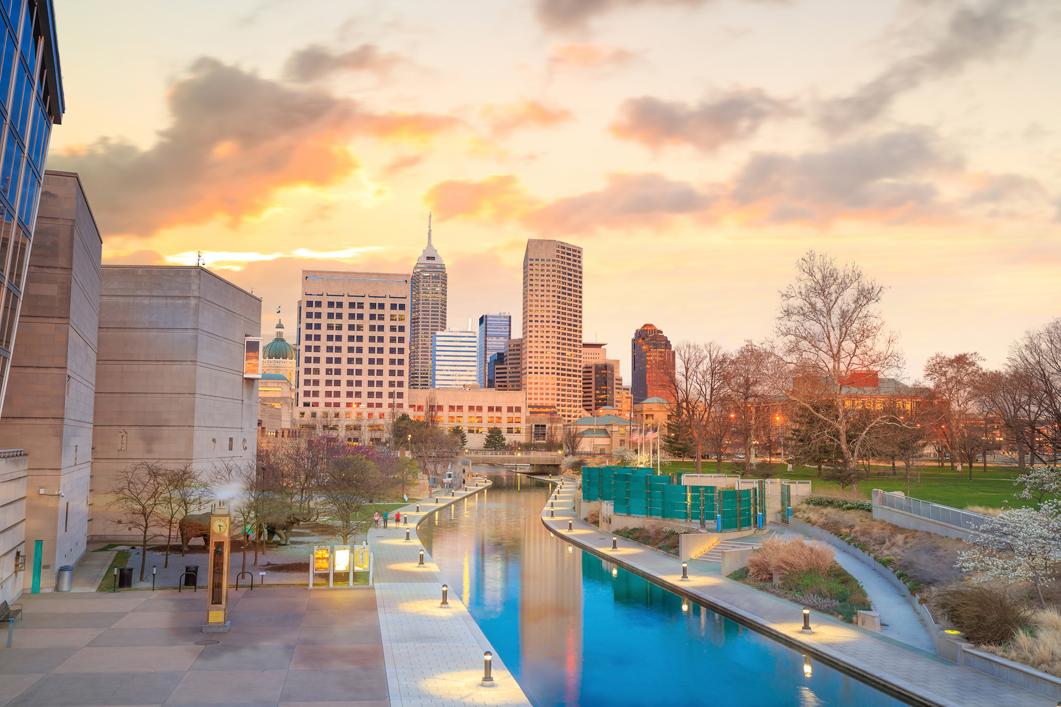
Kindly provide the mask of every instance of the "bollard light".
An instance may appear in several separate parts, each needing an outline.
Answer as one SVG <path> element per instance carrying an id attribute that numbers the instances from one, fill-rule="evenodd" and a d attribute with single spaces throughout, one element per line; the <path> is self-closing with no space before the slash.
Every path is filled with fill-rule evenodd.
<path id="1" fill-rule="evenodd" d="M 612 550 L 617 550 L 617 539 L 614 535 L 612 538 Z"/>
<path id="2" fill-rule="evenodd" d="M 492 676 L 492 651 L 485 651 L 483 655 L 483 677 L 481 683 L 482 686 L 492 686 L 494 682 Z"/>
<path id="3" fill-rule="evenodd" d="M 403 516 L 403 525 L 408 525 L 408 514 L 407 514 Z"/>
<path id="4" fill-rule="evenodd" d="M 573 521 L 569 519 L 568 522 L 568 530 L 570 533 L 573 529 Z"/>
<path id="5" fill-rule="evenodd" d="M 811 678 L 813 674 L 813 670 L 812 665 L 808 656 L 804 655 L 803 658 L 803 674 L 805 678 Z"/>
<path id="6" fill-rule="evenodd" d="M 117 592 L 118 578 L 119 570 L 116 566 L 113 571 L 113 577 L 112 592 Z"/>
<path id="7" fill-rule="evenodd" d="M 410 530 L 406 527 L 405 534 L 405 541 L 408 542 L 410 541 Z"/>
<path id="8" fill-rule="evenodd" d="M 681 566 L 682 568 L 682 573 L 681 580 L 686 581 L 689 579 L 688 574 L 688 563 L 683 561 Z"/>
<path id="9" fill-rule="evenodd" d="M 438 504 L 439 502 L 439 497 L 436 496 L 434 500 L 435 504 Z"/>
<path id="10" fill-rule="evenodd" d="M 259 571 L 259 586 L 263 586 L 264 584 L 266 573 L 265 571 Z"/>
<path id="11" fill-rule="evenodd" d="M 551 509 L 554 508 L 554 503 L 551 499 L 549 506 Z"/>
<path id="12" fill-rule="evenodd" d="M 554 510 L 550 510 L 550 518 L 555 518 L 555 512 Z"/>
<path id="13" fill-rule="evenodd" d="M 157 566 L 152 565 L 152 591 L 155 591 L 156 586 L 157 574 Z"/>
<path id="14" fill-rule="evenodd" d="M 416 506 L 416 512 L 419 513 L 420 513 L 420 506 L 418 503 Z"/>
<path id="15" fill-rule="evenodd" d="M 805 608 L 802 610 L 803 624 L 801 632 L 805 633 L 809 633 L 813 632 L 810 623 L 810 608 Z"/>
<path id="16" fill-rule="evenodd" d="M 448 608 L 448 584 L 443 584 L 441 588 L 441 600 L 440 607 L 444 607 Z"/>
<path id="17" fill-rule="evenodd" d="M 418 566 L 424 566 L 425 551 L 422 548 L 419 552 Z"/>

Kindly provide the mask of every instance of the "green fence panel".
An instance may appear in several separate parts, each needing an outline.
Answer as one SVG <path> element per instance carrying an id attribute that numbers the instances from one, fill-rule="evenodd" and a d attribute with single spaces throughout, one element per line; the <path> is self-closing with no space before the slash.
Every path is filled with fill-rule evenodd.
<path id="1" fill-rule="evenodd" d="M 591 467 L 583 467 L 581 472 L 582 482 L 582 499 L 585 501 L 593 501 L 600 500 L 601 473 L 599 468 Z"/>
<path id="2" fill-rule="evenodd" d="M 746 489 L 738 492 L 738 521 L 737 525 L 738 529 L 742 529 L 754 527 L 753 516 L 754 518 L 755 492 L 753 489 Z"/>
<path id="3" fill-rule="evenodd" d="M 647 485 L 644 476 L 639 474 L 630 474 L 629 495 L 629 515 L 636 516 L 646 516 L 648 513 L 648 496 Z"/>
<path id="4" fill-rule="evenodd" d="M 689 510 L 691 505 L 689 501 L 691 493 L 687 487 L 671 485 L 663 488 L 663 518 L 686 520 L 690 520 Z"/>
<path id="5" fill-rule="evenodd" d="M 654 517 L 664 518 L 664 495 L 667 488 L 671 486 L 669 477 L 663 476 L 648 476 L 646 480 L 648 515 Z"/>
<path id="6" fill-rule="evenodd" d="M 610 476 L 613 486 L 613 491 L 614 513 L 622 515 L 630 515 L 630 480 L 628 474 L 617 473 Z"/>

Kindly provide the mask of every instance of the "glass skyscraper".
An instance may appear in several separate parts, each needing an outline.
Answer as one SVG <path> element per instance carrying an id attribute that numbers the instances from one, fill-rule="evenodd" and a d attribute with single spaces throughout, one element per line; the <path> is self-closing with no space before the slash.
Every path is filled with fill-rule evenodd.
<path id="1" fill-rule="evenodd" d="M 431 388 L 450 388 L 476 384 L 477 336 L 475 331 L 441 331 L 432 333 L 432 371 Z"/>
<path id="2" fill-rule="evenodd" d="M 479 316 L 478 327 L 477 381 L 480 387 L 492 387 L 490 383 L 489 366 L 492 355 L 506 352 L 511 334 L 511 315 L 506 313 L 490 313 Z"/>
<path id="3" fill-rule="evenodd" d="M 28 263 L 52 124 L 60 124 L 64 109 L 64 103 L 52 0 L 0 0 L 0 30 L 4 34 L 0 43 L 0 120 L 2 124 L 0 168 L 0 208 L 2 215 L 0 238 L 0 280 L 3 284 L 0 306 L 0 407 L 5 393 Z"/>
<path id="4" fill-rule="evenodd" d="M 410 389 L 426 389 L 432 387 L 432 336 L 435 332 L 447 330 L 447 274 L 444 262 L 432 243 L 431 224 L 429 215 L 427 244 L 414 266 L 410 281 L 410 335 L 408 381 Z"/>

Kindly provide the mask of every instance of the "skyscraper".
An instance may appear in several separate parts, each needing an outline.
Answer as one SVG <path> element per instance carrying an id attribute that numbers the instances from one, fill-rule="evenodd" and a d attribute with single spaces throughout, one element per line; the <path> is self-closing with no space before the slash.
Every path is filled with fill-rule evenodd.
<path id="1" fill-rule="evenodd" d="M 413 389 L 425 389 L 431 387 L 432 333 L 447 330 L 447 275 L 444 263 L 432 243 L 431 218 L 429 214 L 427 245 L 414 266 L 410 283 L 410 332 L 409 387 Z"/>
<path id="2" fill-rule="evenodd" d="M 493 367 L 492 386 L 500 390 L 522 390 L 521 370 L 522 366 L 522 339 L 511 339 L 507 344 L 506 351 L 493 354 L 491 358 Z"/>
<path id="3" fill-rule="evenodd" d="M 481 314 L 478 324 L 478 350 L 477 354 L 478 382 L 481 387 L 491 387 L 489 380 L 489 362 L 492 355 L 498 353 L 504 353 L 507 349 L 509 339 L 511 335 L 511 315 L 505 313 Z"/>
<path id="4" fill-rule="evenodd" d="M 585 342 L 583 346 L 582 375 L 582 407 L 590 415 L 595 415 L 602 407 L 617 407 L 617 392 L 621 387 L 622 382 L 618 359 L 608 359 L 605 344 Z"/>
<path id="5" fill-rule="evenodd" d="M 649 322 L 636 331 L 632 340 L 632 373 L 631 390 L 633 403 L 639 403 L 649 397 L 659 397 L 670 402 L 673 398 L 671 383 L 675 368 L 675 357 L 669 340 L 662 331 Z"/>
<path id="6" fill-rule="evenodd" d="M 565 420 L 575 420 L 582 416 L 582 248 L 558 241 L 532 239 L 527 242 L 523 271 L 523 344 L 521 370 L 522 386 L 527 396 L 528 414 L 557 414 Z"/>
<path id="7" fill-rule="evenodd" d="M 447 331 L 433 332 L 432 337 L 432 388 L 449 388 L 477 385 L 477 334 L 473 331 Z"/>
<path id="8" fill-rule="evenodd" d="M 395 411 L 404 408 L 408 366 L 408 315 L 410 278 L 403 274 L 313 271 L 303 271 L 298 334 L 299 373 L 298 380 L 299 425 L 334 432 L 344 429 L 351 440 L 360 442 L 381 441 L 388 435 L 387 423 Z"/>

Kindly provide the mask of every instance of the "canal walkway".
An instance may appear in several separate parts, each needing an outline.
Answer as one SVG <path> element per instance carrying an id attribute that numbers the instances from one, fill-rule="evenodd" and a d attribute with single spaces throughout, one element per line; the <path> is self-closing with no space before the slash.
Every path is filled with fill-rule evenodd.
<path id="1" fill-rule="evenodd" d="M 541 520 L 550 531 L 575 545 L 655 581 L 671 590 L 716 609 L 780 641 L 826 661 L 843 666 L 871 684 L 888 687 L 922 703 L 962 707 L 996 707 L 1000 705 L 1053 705 L 1054 701 L 968 667 L 948 662 L 933 654 L 910 646 L 877 633 L 864 630 L 817 612 L 811 614 L 813 633 L 802 633 L 802 606 L 721 576 L 714 564 L 693 562 L 689 563 L 688 580 L 682 580 L 680 564 L 677 558 L 632 541 L 616 538 L 616 549 L 612 549 L 613 537 L 575 517 L 574 508 L 578 484 L 570 479 L 552 492 L 556 510 L 542 509 Z"/>
<path id="2" fill-rule="evenodd" d="M 388 683 L 390 703 L 393 707 L 419 705 L 528 705 L 529 701 L 455 592 L 448 594 L 448 607 L 440 607 L 443 581 L 438 568 L 417 538 L 416 527 L 422 522 L 432 522 L 433 514 L 457 503 L 477 502 L 475 495 L 488 493 L 489 481 L 483 482 L 466 490 L 409 504 L 396 512 L 402 515 L 402 524 L 390 523 L 388 528 L 372 528 L 367 538 L 373 555 L 373 575 Z M 492 651 L 493 686 L 482 687 L 484 651 Z M 424 566 L 418 564 L 421 549 L 424 553 Z"/>

